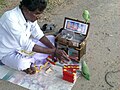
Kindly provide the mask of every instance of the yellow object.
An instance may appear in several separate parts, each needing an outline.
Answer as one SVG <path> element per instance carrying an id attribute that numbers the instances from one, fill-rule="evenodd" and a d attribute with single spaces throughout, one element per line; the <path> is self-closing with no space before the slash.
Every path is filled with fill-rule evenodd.
<path id="1" fill-rule="evenodd" d="M 25 50 L 21 50 L 21 52 L 26 54 L 30 56 L 34 55 L 36 53 L 34 52 L 29 52 Z"/>
<path id="2" fill-rule="evenodd" d="M 43 66 L 37 67 L 39 66 L 35 66 L 37 65 L 35 63 L 34 66 L 36 70 L 37 74 L 38 73 L 50 63 L 46 62 Z"/>

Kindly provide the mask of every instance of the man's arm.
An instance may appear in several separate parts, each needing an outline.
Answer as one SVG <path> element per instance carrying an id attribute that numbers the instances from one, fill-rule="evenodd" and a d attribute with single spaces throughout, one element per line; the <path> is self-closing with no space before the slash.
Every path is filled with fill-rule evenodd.
<path id="1" fill-rule="evenodd" d="M 33 51 L 39 53 L 50 54 L 54 54 L 55 50 L 55 48 L 48 48 L 42 47 L 36 44 L 35 44 L 32 50 Z"/>
<path id="2" fill-rule="evenodd" d="M 55 46 L 50 42 L 48 38 L 44 35 L 39 41 L 41 42 L 49 48 L 55 48 Z"/>
<path id="3" fill-rule="evenodd" d="M 50 42 L 46 36 L 43 36 L 40 40 L 43 44 L 47 46 L 49 48 L 42 47 L 38 45 L 35 44 L 33 48 L 34 53 L 35 52 L 48 54 L 52 54 L 53 56 L 56 55 L 54 56 L 60 59 L 58 60 L 64 60 L 62 61 L 67 60 L 69 61 L 70 60 L 68 56 L 65 51 L 61 50 L 58 49 L 54 47 L 54 45 Z"/>
<path id="4" fill-rule="evenodd" d="M 49 54 L 50 54 L 54 56 L 55 54 L 55 58 L 56 57 L 61 61 L 66 61 L 66 60 L 70 61 L 69 57 L 68 56 L 65 51 L 54 48 L 48 48 L 42 47 L 36 44 L 35 44 L 32 51 L 40 53 Z"/>
<path id="5" fill-rule="evenodd" d="M 56 49 L 46 36 L 44 35 L 39 41 L 43 43 L 44 45 L 48 47 L 49 48 L 38 46 L 40 45 L 35 44 L 33 48 L 34 53 L 35 52 L 49 54 L 54 54 L 55 50 Z"/>

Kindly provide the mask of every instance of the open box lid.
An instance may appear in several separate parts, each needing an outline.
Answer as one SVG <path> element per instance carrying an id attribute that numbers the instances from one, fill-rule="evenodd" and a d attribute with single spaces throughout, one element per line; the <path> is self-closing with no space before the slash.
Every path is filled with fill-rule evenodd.
<path id="1" fill-rule="evenodd" d="M 76 33 L 81 34 L 85 36 L 87 36 L 90 24 L 91 23 L 86 23 L 82 21 L 77 20 L 66 17 L 65 16 L 63 27 L 63 29 L 71 31 Z"/>

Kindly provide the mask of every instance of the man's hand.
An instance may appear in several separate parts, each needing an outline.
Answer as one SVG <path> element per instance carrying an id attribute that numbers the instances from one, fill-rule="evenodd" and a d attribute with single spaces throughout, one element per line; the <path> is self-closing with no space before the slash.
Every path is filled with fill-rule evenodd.
<path id="1" fill-rule="evenodd" d="M 55 57 L 59 60 L 59 62 L 63 63 L 67 63 L 71 60 L 68 56 L 67 53 L 63 50 L 56 49 L 54 55 L 55 53 Z"/>

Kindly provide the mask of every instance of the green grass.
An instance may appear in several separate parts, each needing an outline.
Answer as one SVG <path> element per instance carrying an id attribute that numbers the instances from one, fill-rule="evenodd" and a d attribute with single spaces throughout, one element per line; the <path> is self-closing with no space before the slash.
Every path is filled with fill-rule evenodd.
<path id="1" fill-rule="evenodd" d="M 1 15 L 2 10 L 6 7 L 6 3 L 5 0 L 0 0 L 0 17 Z"/>
<path id="2" fill-rule="evenodd" d="M 0 8 L 2 8 L 6 5 L 5 4 L 4 0 L 0 0 Z"/>
<path id="3" fill-rule="evenodd" d="M 1 6 L 4 2 L 4 0 L 0 0 L 0 4 Z"/>

